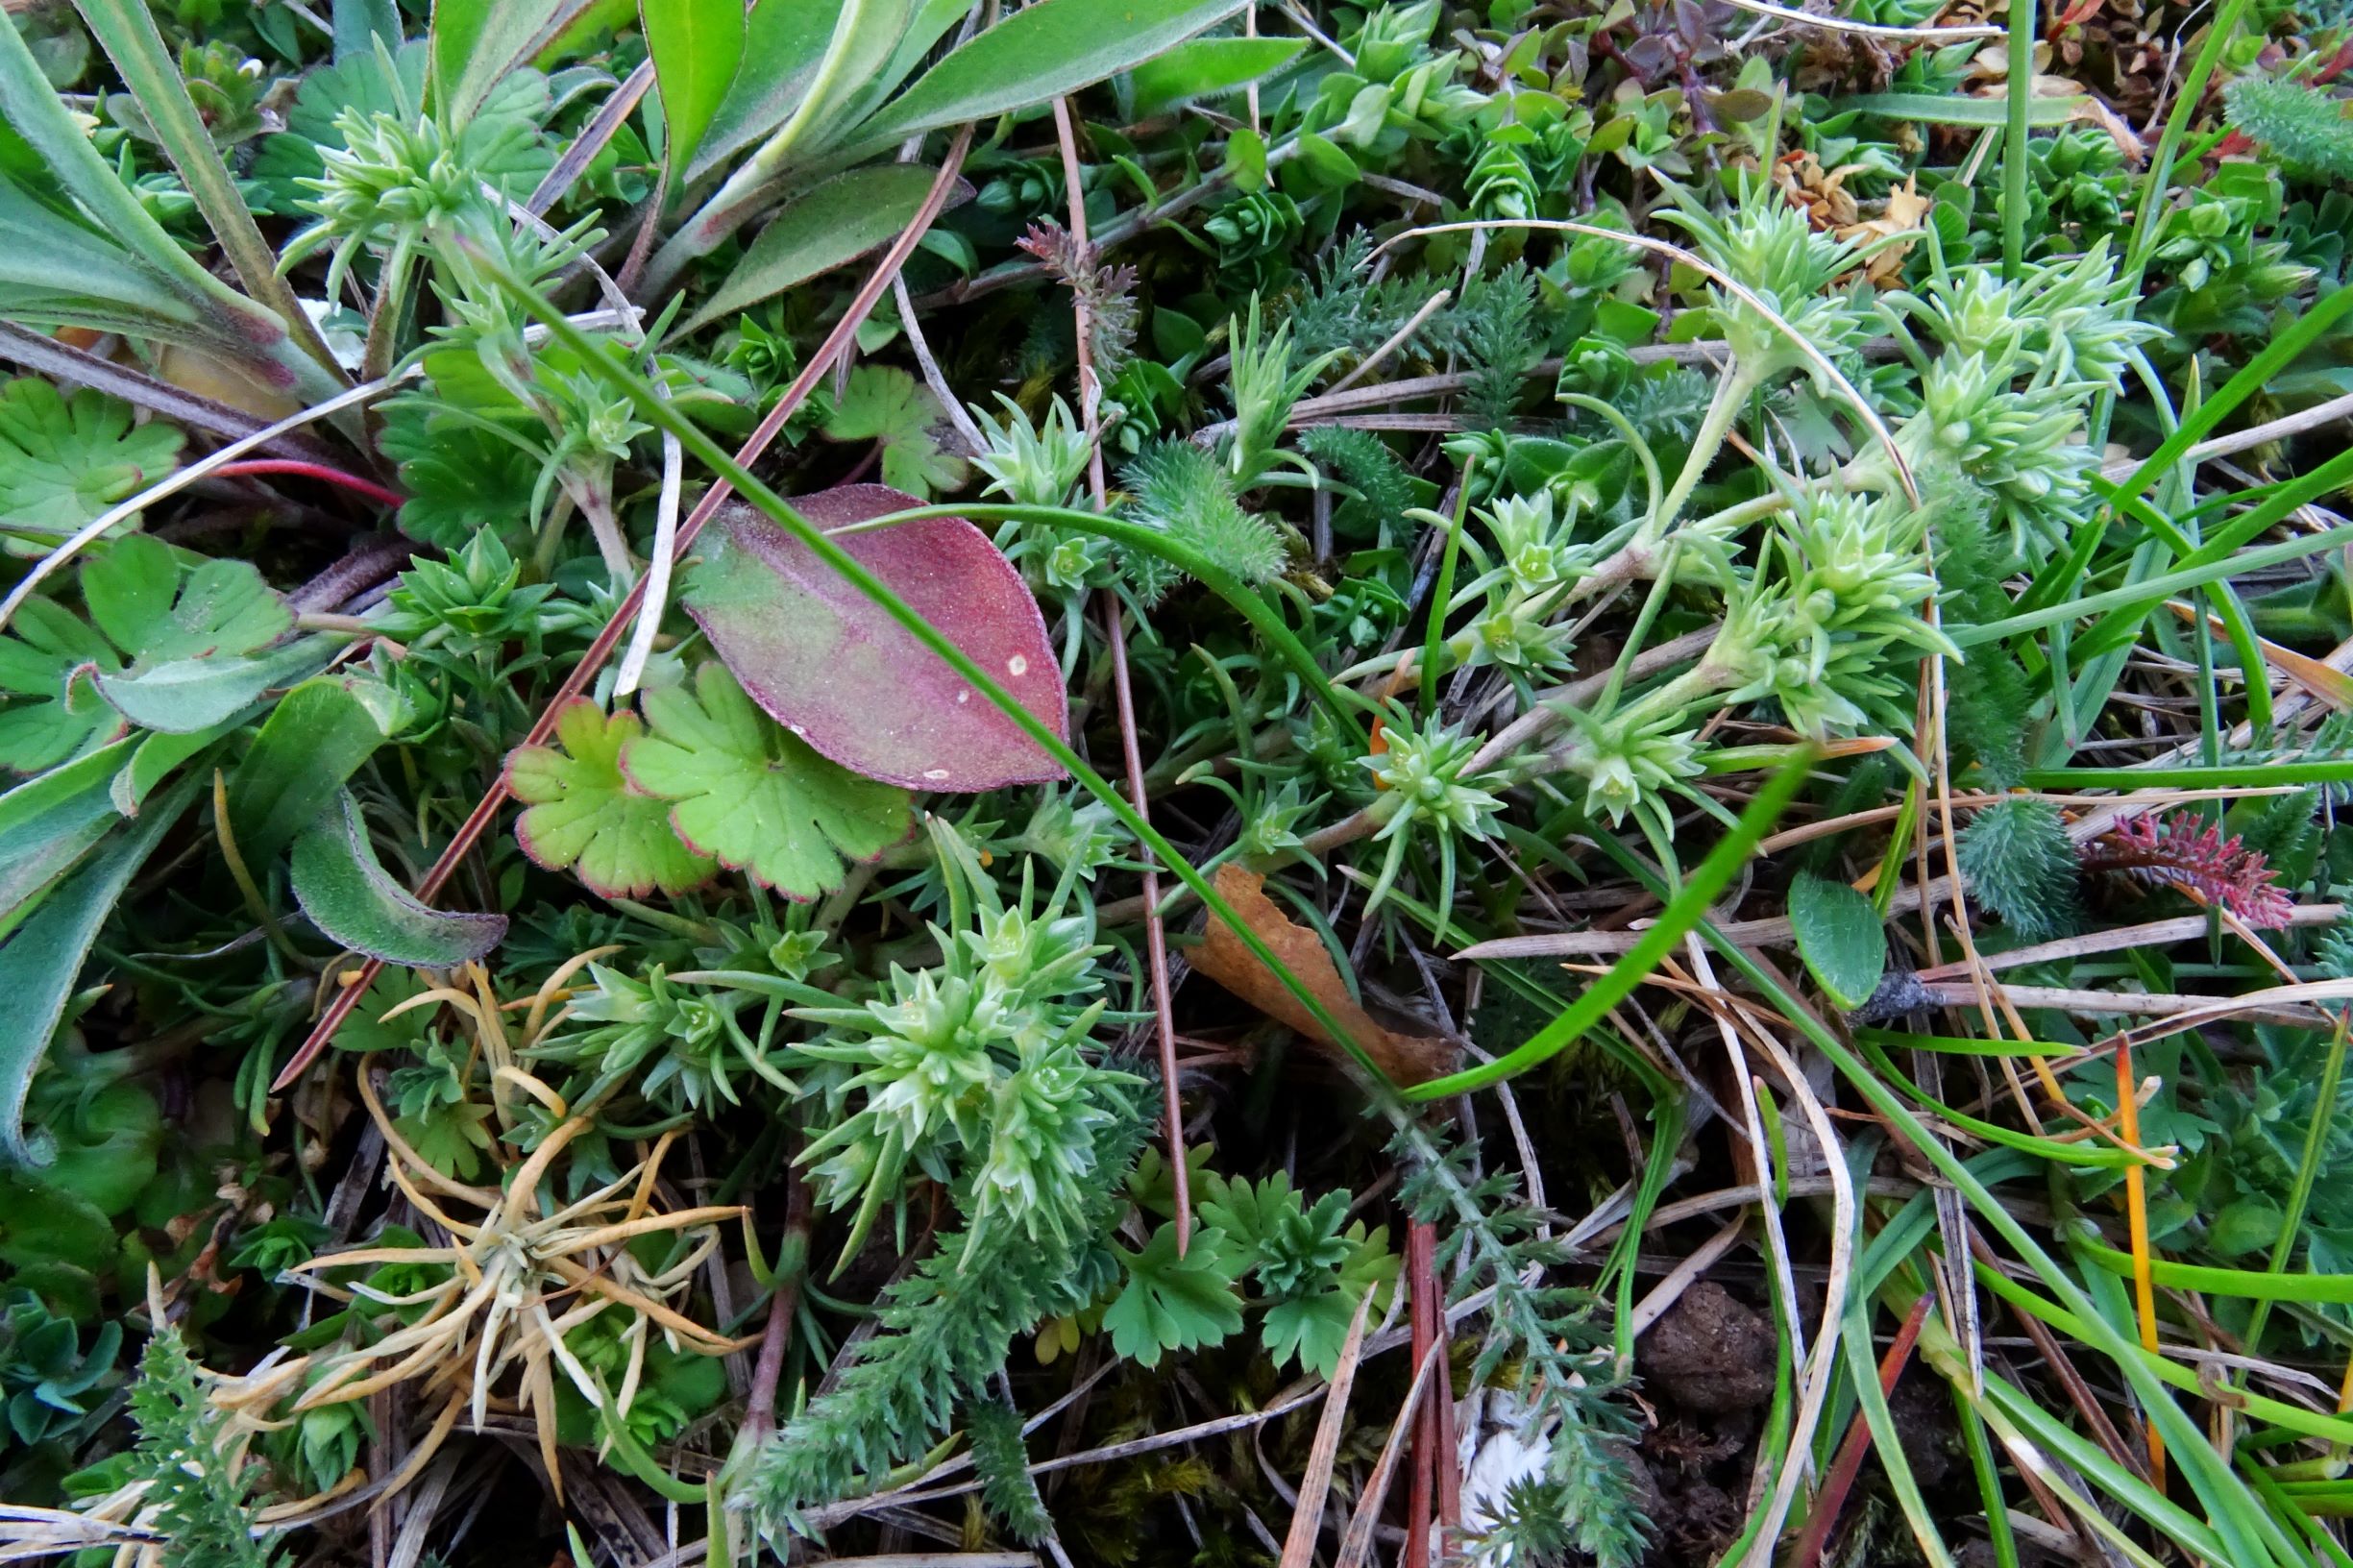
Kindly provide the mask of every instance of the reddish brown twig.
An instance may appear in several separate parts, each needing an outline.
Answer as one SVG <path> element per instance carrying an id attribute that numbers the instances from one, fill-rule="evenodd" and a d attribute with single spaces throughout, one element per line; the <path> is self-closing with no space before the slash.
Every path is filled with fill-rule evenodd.
<path id="1" fill-rule="evenodd" d="M 1825 1482 L 1789 1560 L 1793 1568 L 1816 1568 L 1829 1534 L 1872 1441 L 1872 1432 L 1865 1416 L 1859 1409 L 1852 1418 L 1832 1468 Z M 1933 1298 L 1924 1290 L 1878 1364 L 1882 1395 L 1891 1395 L 1909 1359 Z"/>
<path id="2" fill-rule="evenodd" d="M 1149 850 L 1140 850 L 1147 957 L 1154 1004 L 1178 1252 L 1182 1257 L 1189 1244 L 1191 1220 L 1170 983 L 1157 870 Z M 1123 605 L 1115 590 L 1105 586 L 1099 597 L 1110 652 L 1127 790 L 1137 815 L 1149 819 L 1150 808 L 1128 667 Z M 1084 290 L 1073 288 L 1077 370 L 1083 425 L 1089 441 L 1090 492 L 1099 509 L 1105 504 L 1107 490 L 1100 441 L 1096 439 L 1100 390 L 1093 368 L 1089 298 Z M 1071 242 L 1082 257 L 1091 252 L 1074 133 L 1066 101 L 1057 98 L 1053 107 L 1068 201 Z"/>
<path id="3" fill-rule="evenodd" d="M 748 467 L 755 461 L 849 345 L 875 303 L 945 206 L 972 136 L 969 125 L 958 130 L 921 208 L 883 257 L 821 345 L 737 453 L 737 462 Z M 643 603 L 648 577 L 641 576 L 541 713 L 520 746 L 544 746 L 552 732 L 557 715 L 585 691 L 616 648 Z M 502 771 L 418 885 L 415 896 L 429 903 L 487 831 L 507 797 L 507 779 Z M 272 1092 L 282 1091 L 305 1071 L 333 1038 L 382 967 L 382 961 L 369 958 L 330 1003 L 303 1045 L 271 1085 Z M 708 520 L 733 491 L 723 478 L 716 480 L 680 526 L 672 559 L 682 559 Z"/>
<path id="4" fill-rule="evenodd" d="M 1453 1467 L 1450 1457 L 1440 1451 L 1438 1407 L 1449 1402 L 1447 1390 L 1439 1389 L 1435 1397 L 1425 1400 L 1419 1411 L 1409 1507 L 1408 1537 L 1400 1558 L 1401 1568 L 1428 1568 L 1434 1484 L 1438 1474 Z M 1429 1222 L 1414 1220 L 1409 1226 L 1407 1258 L 1411 1356 L 1418 1366 L 1435 1344 L 1442 1316 L 1436 1289 L 1434 1261 L 1434 1229 Z"/>
<path id="5" fill-rule="evenodd" d="M 783 1164 L 787 1188 L 787 1219 L 774 1265 L 771 1306 L 748 1400 L 744 1431 L 748 1444 L 758 1445 L 773 1428 L 776 1400 L 786 1348 L 805 1272 L 813 1226 L 813 1202 L 797 1164 L 789 1156 Z"/>

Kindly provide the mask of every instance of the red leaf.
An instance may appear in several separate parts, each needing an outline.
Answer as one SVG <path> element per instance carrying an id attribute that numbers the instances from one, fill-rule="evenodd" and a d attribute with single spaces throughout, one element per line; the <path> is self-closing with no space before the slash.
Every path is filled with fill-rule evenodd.
<path id="1" fill-rule="evenodd" d="M 723 508 L 687 582 L 683 602 L 742 686 L 765 711 L 822 755 L 866 776 L 921 790 L 967 793 L 1063 777 L 1063 767 L 934 653 L 780 527 L 746 503 Z M 982 667 L 1059 737 L 1067 734 L 1066 694 L 1042 614 L 1017 572 L 980 530 L 961 518 L 937 518 L 842 535 L 835 541 Z M 794 501 L 804 517 L 828 532 L 923 502 L 887 486 L 857 483 Z"/>
<path id="2" fill-rule="evenodd" d="M 2105 834 L 2079 848 L 2079 858 L 2085 869 L 2123 873 L 2145 883 L 2172 888 L 2201 906 L 2224 909 L 2254 929 L 2281 929 L 2290 924 L 2296 905 L 2291 894 L 2277 885 L 2277 874 L 2261 852 L 2244 846 L 2240 837 L 2222 839 L 2218 829 L 2186 810 L 2162 820 L 2153 812 L 2120 821 Z"/>

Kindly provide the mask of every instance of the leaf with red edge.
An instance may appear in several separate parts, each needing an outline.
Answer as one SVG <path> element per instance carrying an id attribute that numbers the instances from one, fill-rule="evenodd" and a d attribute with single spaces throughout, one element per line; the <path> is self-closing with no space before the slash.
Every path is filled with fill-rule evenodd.
<path id="1" fill-rule="evenodd" d="M 527 808 L 517 822 L 517 842 L 535 864 L 551 870 L 573 870 L 591 890 L 608 898 L 638 898 L 657 891 L 672 896 L 704 885 L 716 873 L 716 863 L 685 846 L 670 823 L 671 801 L 630 790 L 619 765 L 622 747 L 645 730 L 636 715 L 625 711 L 607 718 L 592 700 L 577 698 L 558 716 L 553 736 L 558 746 L 518 748 L 508 763 L 509 788 Z"/>
<path id="2" fill-rule="evenodd" d="M 648 690 L 643 700 L 650 732 L 629 740 L 620 756 L 621 772 L 634 789 L 670 801 L 670 822 L 690 848 L 751 876 L 791 899 L 807 900 L 840 888 L 846 876 L 845 859 L 870 863 L 909 835 L 914 823 L 909 796 L 899 790 L 847 772 L 765 719 L 723 665 L 714 662 L 699 668 L 694 685 Z"/>
<path id="3" fill-rule="evenodd" d="M 684 602 L 723 661 L 762 708 L 821 754 L 861 774 L 915 789 L 967 793 L 1063 777 L 1062 765 L 939 657 L 783 528 L 748 504 L 723 508 L 686 582 Z M 1067 734 L 1066 694 L 1042 614 L 1017 573 L 981 531 L 962 518 L 936 518 L 839 535 L 836 542 L 995 678 L 1058 737 Z M 793 502 L 811 523 L 828 532 L 922 503 L 885 485 L 840 486 Z"/>

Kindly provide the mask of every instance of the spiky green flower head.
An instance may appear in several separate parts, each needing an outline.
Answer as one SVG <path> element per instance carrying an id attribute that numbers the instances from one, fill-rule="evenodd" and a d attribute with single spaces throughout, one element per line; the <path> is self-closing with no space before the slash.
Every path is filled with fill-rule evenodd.
<path id="1" fill-rule="evenodd" d="M 1369 915 L 1386 895 L 1400 870 L 1407 846 L 1417 839 L 1426 841 L 1436 850 L 1440 870 L 1434 902 L 1442 917 L 1453 900 L 1458 836 L 1484 842 L 1495 834 L 1504 802 L 1483 785 L 1505 783 L 1502 772 L 1474 770 L 1480 738 L 1434 719 L 1418 721 L 1399 704 L 1391 703 L 1379 738 L 1385 748 L 1360 759 L 1372 775 L 1377 792 L 1366 811 L 1381 825 L 1374 840 L 1389 845 L 1383 865 L 1368 894 L 1364 912 Z"/>
<path id="2" fill-rule="evenodd" d="M 1802 596 L 1827 595 L 1816 612 L 1835 629 L 1858 629 L 1896 616 L 1901 625 L 1937 588 L 1924 549 L 1927 514 L 1890 495 L 1869 496 L 1816 487 L 1807 491 L 1777 522 L 1781 557 L 1799 576 Z"/>
<path id="3" fill-rule="evenodd" d="M 434 119 L 412 113 L 372 112 L 347 107 L 334 122 L 344 146 L 320 146 L 323 174 L 298 182 L 316 193 L 302 204 L 321 220 L 287 244 L 281 264 L 289 266 L 323 248 L 332 247 L 325 298 L 339 299 L 351 260 L 365 247 L 414 245 L 429 228 L 456 226 L 480 209 L 477 177 L 461 160 Z"/>
<path id="4" fill-rule="evenodd" d="M 584 370 L 576 373 L 551 370 L 538 381 L 542 402 L 559 433 L 558 446 L 569 453 L 611 461 L 627 457 L 631 441 L 652 429 L 636 418 L 630 399 L 612 393 L 597 376 Z"/>
<path id="5" fill-rule="evenodd" d="M 1337 355 L 1337 351 L 1328 351 L 1294 369 L 1289 321 L 1285 321 L 1270 333 L 1262 333 L 1260 298 L 1255 292 L 1246 316 L 1229 320 L 1229 384 L 1234 406 L 1233 432 L 1223 451 L 1235 492 L 1244 492 L 1256 485 L 1278 456 L 1277 450 L 1294 403 Z"/>
<path id="6" fill-rule="evenodd" d="M 1020 849 L 1041 855 L 1057 867 L 1088 880 L 1114 860 L 1130 837 L 1106 804 L 1075 789 L 1067 793 L 1049 791 L 1041 794 L 1028 823 L 1012 843 Z"/>
<path id="7" fill-rule="evenodd" d="M 1069 1243 L 1084 1230 L 1088 1192 L 1085 1184 L 1095 1168 L 1095 1129 L 1113 1119 L 1096 1093 L 1103 1071 L 1085 1061 L 1071 1039 L 1085 1034 L 1103 1005 L 1098 1002 L 1057 1040 L 1026 1043 L 1014 1069 L 997 1080 L 989 1113 L 987 1154 L 972 1178 L 972 1234 L 977 1238 L 993 1218 L 1018 1229 L 1029 1238 Z"/>
<path id="8" fill-rule="evenodd" d="M 2092 383 L 2116 393 L 2137 345 L 2165 336 L 2164 327 L 2133 319 L 2139 292 L 2132 280 L 2120 272 L 2104 236 L 2071 262 L 2051 262 L 2031 270 L 2027 282 L 2028 349 L 2039 355 L 2043 372 L 2057 380 Z"/>
<path id="9" fill-rule="evenodd" d="M 432 291 L 442 304 L 444 319 L 432 335 L 446 343 L 471 347 L 489 372 L 529 406 L 538 400 L 523 386 L 536 360 L 560 359 L 560 355 L 545 350 L 535 356 L 526 349 L 525 331 L 533 324 L 527 306 L 505 280 L 515 278 L 535 290 L 547 291 L 605 237 L 593 212 L 559 232 L 509 221 L 484 200 L 478 205 L 476 217 L 462 228 L 464 244 L 433 243 Z M 443 229 L 428 230 L 428 239 L 440 239 Z"/>
<path id="10" fill-rule="evenodd" d="M 1563 772 L 1585 781 L 1582 808 L 1590 819 L 1606 816 L 1613 826 L 1621 825 L 1630 812 L 1663 809 L 1660 796 L 1675 785 L 1702 772 L 1697 753 L 1697 731 L 1686 727 L 1681 710 L 1647 716 L 1631 711 L 1602 720 L 1563 707 L 1576 731 L 1556 756 Z"/>
<path id="11" fill-rule="evenodd" d="M 2136 298 L 2127 280 L 2120 276 L 2105 237 L 2073 259 L 2032 266 L 2014 283 L 1988 263 L 1940 269 L 1918 296 L 1900 295 L 1887 303 L 1920 320 L 1949 351 L 1976 352 L 1995 364 L 2006 360 L 2055 384 L 2077 382 L 2117 391 L 2135 346 L 2163 334 L 2163 328 L 2132 319 Z"/>
<path id="12" fill-rule="evenodd" d="M 1092 942 L 1093 920 L 1090 913 L 1059 913 L 1059 905 L 1036 916 L 1029 912 L 1026 895 L 1022 905 L 977 912 L 976 928 L 958 933 L 957 939 L 980 976 L 995 991 L 1009 1010 L 1050 1014 L 1055 1000 L 1099 990 L 1094 960 L 1109 948 Z"/>
<path id="13" fill-rule="evenodd" d="M 1086 471 L 1091 449 L 1079 421 L 1059 394 L 1053 398 L 1042 422 L 1034 424 L 1025 410 L 1009 396 L 997 394 L 1004 417 L 996 419 L 975 404 L 969 410 L 989 446 L 972 460 L 992 480 L 982 493 L 1001 496 L 1017 505 L 1065 506 Z"/>
<path id="14" fill-rule="evenodd" d="M 1856 354 L 1871 332 L 1871 317 L 1852 287 L 1833 289 L 1839 279 L 1855 271 L 1885 241 L 1862 246 L 1815 230 L 1809 218 L 1762 180 L 1745 182 L 1738 202 L 1720 217 L 1695 193 L 1670 181 L 1663 181 L 1677 208 L 1660 215 L 1690 232 L 1701 256 L 1754 300 L 1714 282 L 1710 286 L 1711 308 L 1722 328 L 1740 375 L 1758 382 L 1802 369 L 1821 380 L 1820 370 L 1802 345 L 1809 345 L 1832 361 Z"/>
<path id="15" fill-rule="evenodd" d="M 589 965 L 591 987 L 574 997 L 566 1013 L 570 1027 L 526 1054 L 533 1061 L 553 1062 L 595 1073 L 597 1083 L 579 1098 L 601 1099 L 611 1089 L 632 1081 L 641 1097 L 666 1112 L 703 1111 L 742 1103 L 739 1079 L 763 1080 L 786 1094 L 797 1091 L 794 1083 L 772 1065 L 759 1042 L 741 1027 L 736 1015 L 749 995 L 677 983 L 656 963 L 640 979 L 600 964 Z"/>
<path id="16" fill-rule="evenodd" d="M 1560 585 L 1569 574 L 1573 563 L 1573 548 L 1569 542 L 1569 518 L 1556 518 L 1556 497 L 1549 487 L 1498 499 L 1477 514 L 1495 543 L 1503 565 L 1515 590 L 1532 595 Z M 1574 502 L 1566 510 L 1574 517 Z"/>
<path id="17" fill-rule="evenodd" d="M 1575 652 L 1569 637 L 1570 626 L 1549 624 L 1545 602 L 1516 598 L 1494 602 L 1451 642 L 1458 647 L 1467 638 L 1469 646 L 1460 662 L 1467 668 L 1491 665 L 1532 674 L 1567 669 Z"/>
<path id="18" fill-rule="evenodd" d="M 466 651 L 518 639 L 534 645 L 542 635 L 572 620 L 560 604 L 549 604 L 555 588 L 550 584 L 521 585 L 522 568 L 493 530 L 482 529 L 446 563 L 420 557 L 412 560 L 388 596 L 388 611 L 378 624 L 385 635 L 411 641 L 439 626 Z"/>
<path id="19" fill-rule="evenodd" d="M 2090 517 L 2095 501 L 2091 482 L 2097 459 L 2081 438 L 2094 383 L 2059 380 L 2040 372 L 2022 386 L 2016 383 L 2017 356 L 1948 350 L 1929 365 L 1922 382 L 1922 408 L 1899 432 L 1899 443 L 1919 469 L 1949 468 L 1983 489 L 2022 557 L 2037 561 L 2059 547 Z"/>
<path id="20" fill-rule="evenodd" d="M 1287 778 L 1271 795 L 1262 796 L 1244 816 L 1237 840 L 1237 856 L 1245 864 L 1263 864 L 1294 854 L 1303 845 L 1298 826 L 1326 796 L 1308 796 L 1297 777 Z M 1309 863 L 1321 871 L 1321 866 L 1311 859 Z"/>
<path id="21" fill-rule="evenodd" d="M 1883 303 L 1890 312 L 1902 311 L 1923 322 L 1939 343 L 1998 354 L 2016 350 L 2027 329 L 2020 310 L 2020 290 L 1993 265 L 1965 265 L 1940 270 L 1929 278 L 1919 295 L 1893 295 Z"/>
<path id="22" fill-rule="evenodd" d="M 1817 739 L 1861 732 L 1905 732 L 1909 727 L 1913 670 L 1921 654 L 1932 650 L 1958 657 L 1950 642 L 1908 607 L 1869 608 L 1844 602 L 1841 595 L 1812 576 L 1799 549 L 1777 533 L 1766 541 L 1758 569 L 1728 600 L 1725 621 L 1699 671 L 1733 702 L 1772 699 L 1792 727 Z"/>
<path id="23" fill-rule="evenodd" d="M 965 1172 L 989 1176 L 974 1197 L 993 1217 L 1051 1229 L 1080 1200 L 1068 1190 L 1045 1194 L 1037 1213 L 1021 1205 L 1046 1176 L 1082 1159 L 1097 1122 L 1073 1102 L 1074 1086 L 1092 1093 L 1110 1078 L 1076 1053 L 1103 1011 L 1091 911 L 1066 908 L 1077 877 L 1071 867 L 1041 908 L 1027 865 L 1018 902 L 1008 904 L 957 831 L 937 817 L 930 824 L 946 886 L 949 928 L 931 926 L 940 961 L 919 972 L 894 965 L 886 994 L 859 1006 L 797 1008 L 794 1017 L 828 1026 L 824 1037 L 793 1047 L 833 1075 L 824 1090 L 836 1108 L 858 1107 L 802 1151 L 827 1206 L 859 1208 L 846 1257 L 855 1254 L 885 1201 L 900 1203 L 911 1165 L 946 1184 Z M 1019 1136 L 999 1153 L 993 1139 L 1006 1114 L 1017 1115 Z M 1058 1154 L 1033 1146 L 1057 1129 L 1071 1144 Z"/>
<path id="24" fill-rule="evenodd" d="M 912 1161 L 936 1179 L 947 1180 L 946 1153 L 954 1146 L 979 1144 L 999 1069 L 991 1048 L 1010 1041 L 1004 998 L 955 969 L 910 971 L 895 964 L 889 979 L 890 998 L 871 1001 L 862 1010 L 807 1009 L 798 1016 L 838 1026 L 827 1038 L 795 1046 L 797 1054 L 856 1069 L 835 1087 L 830 1097 L 839 1104 L 863 1097 L 862 1106 L 807 1145 L 800 1159 L 811 1164 L 822 1203 L 839 1210 L 863 1197 L 857 1226 L 859 1243 L 885 1197 L 895 1197 Z"/>

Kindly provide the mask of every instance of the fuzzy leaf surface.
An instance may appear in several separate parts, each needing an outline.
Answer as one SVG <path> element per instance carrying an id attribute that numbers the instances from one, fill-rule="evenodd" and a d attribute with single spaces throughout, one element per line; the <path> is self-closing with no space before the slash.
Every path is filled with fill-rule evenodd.
<path id="1" fill-rule="evenodd" d="M 944 59 L 859 131 L 847 157 L 892 144 L 919 132 L 971 120 L 983 120 L 1068 92 L 1129 69 L 1241 10 L 1241 0 L 1042 0 L 1001 20 Z"/>
<path id="2" fill-rule="evenodd" d="M 27 1142 L 22 1120 L 27 1092 L 70 998 L 84 961 L 122 892 L 193 796 L 193 780 L 177 785 L 166 798 L 149 806 L 128 830 L 112 836 L 0 944 L 0 992 L 12 1003 L 0 1016 L 0 1163 L 18 1165 L 38 1164 L 46 1155 Z"/>
<path id="3" fill-rule="evenodd" d="M 708 302 L 685 325 L 690 331 L 736 313 L 868 253 L 895 237 L 923 204 L 935 175 L 919 164 L 892 163 L 847 171 L 786 204 L 760 233 Z"/>
<path id="4" fill-rule="evenodd" d="M 764 717 L 723 664 L 702 665 L 692 692 L 671 687 L 646 693 L 645 707 L 651 733 L 627 741 L 620 751 L 621 772 L 638 790 L 670 801 L 670 823 L 692 851 L 748 873 L 788 897 L 806 900 L 842 885 L 846 860 L 870 861 L 906 837 L 914 824 L 910 801 L 902 791 L 847 773 Z"/>
<path id="5" fill-rule="evenodd" d="M 241 854 L 253 867 L 266 864 L 299 830 L 331 803 L 335 794 L 377 748 L 407 722 L 406 704 L 394 689 L 364 675 L 328 675 L 304 681 L 278 701 L 228 783 L 232 823 Z"/>
<path id="6" fill-rule="evenodd" d="M 1849 1011 L 1863 1005 L 1876 990 L 1887 960 L 1884 924 L 1870 899 L 1845 883 L 1801 872 L 1790 891 L 1789 912 L 1800 952 L 1810 973 L 1834 1002 Z"/>
<path id="7" fill-rule="evenodd" d="M 1061 777 L 1061 765 L 905 629 L 777 526 L 747 505 L 723 510 L 705 538 L 704 558 L 686 578 L 685 605 L 759 706 L 821 754 L 862 774 L 913 788 L 966 794 Z M 1066 693 L 1042 617 L 1017 573 L 978 528 L 951 517 L 843 535 L 837 543 L 1013 692 L 1030 713 L 1059 735 L 1067 734 Z M 795 502 L 811 523 L 828 531 L 919 504 L 912 497 L 881 485 L 843 486 Z"/>
<path id="8" fill-rule="evenodd" d="M 409 895 L 379 862 L 355 803 L 346 791 L 337 809 L 325 815 L 295 841 L 291 863 L 291 888 L 306 916 L 332 941 L 380 960 L 419 967 L 446 968 L 488 954 L 503 938 L 508 921 L 502 915 L 449 913 L 432 909 Z"/>
<path id="9" fill-rule="evenodd" d="M 747 12 L 739 0 L 640 0 L 640 14 L 660 89 L 668 140 L 667 153 L 674 168 L 683 172 L 730 87 L 744 55 Z"/>
<path id="10" fill-rule="evenodd" d="M 35 772 L 120 731 L 125 715 L 100 698 L 92 682 L 73 678 L 86 666 L 99 676 L 142 675 L 172 666 L 237 661 L 268 646 L 292 627 L 292 615 L 249 562 L 210 559 L 188 567 L 172 548 L 147 535 L 135 533 L 82 568 L 81 586 L 88 622 L 42 598 L 26 601 L 0 642 L 0 691 L 23 699 L 0 711 L 0 767 Z"/>

